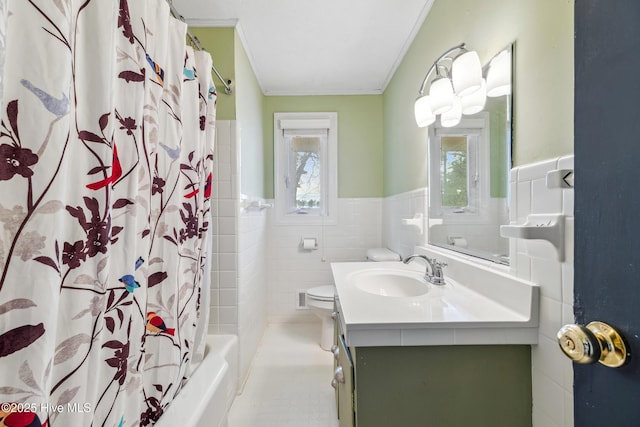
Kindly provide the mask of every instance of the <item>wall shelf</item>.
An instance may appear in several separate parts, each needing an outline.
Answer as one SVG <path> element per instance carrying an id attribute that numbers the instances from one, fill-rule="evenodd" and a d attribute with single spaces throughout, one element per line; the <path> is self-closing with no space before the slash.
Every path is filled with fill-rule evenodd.
<path id="1" fill-rule="evenodd" d="M 526 223 L 519 225 L 504 225 L 500 227 L 500 235 L 503 237 L 536 240 L 545 240 L 549 242 L 556 248 L 558 261 L 563 262 L 565 257 L 565 216 L 561 214 L 532 214 L 527 217 Z"/>

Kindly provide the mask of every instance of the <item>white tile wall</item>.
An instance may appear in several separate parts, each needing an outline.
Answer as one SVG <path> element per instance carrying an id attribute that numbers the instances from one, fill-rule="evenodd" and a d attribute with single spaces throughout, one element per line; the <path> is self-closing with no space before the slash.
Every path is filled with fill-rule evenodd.
<path id="1" fill-rule="evenodd" d="M 237 121 L 219 120 L 216 124 L 216 151 L 214 156 L 213 213 L 213 258 L 210 319 L 209 328 L 210 333 L 230 333 L 239 335 L 239 368 L 240 382 L 244 381 L 266 325 L 266 303 L 267 297 L 265 253 L 266 253 L 266 212 L 240 210 L 240 135 Z"/>
<path id="2" fill-rule="evenodd" d="M 330 266 L 330 262 L 347 261 L 364 261 L 366 257 L 366 249 L 374 247 L 380 247 L 382 238 L 382 200 L 378 198 L 339 198 L 338 203 L 338 225 L 276 225 L 274 219 L 274 210 L 269 211 L 267 264 L 268 278 L 268 314 L 270 321 L 276 322 L 299 321 L 319 321 L 309 310 L 296 310 L 297 291 L 307 289 L 316 286 L 333 284 L 333 280 Z M 317 239 L 319 249 L 311 251 L 301 250 L 300 243 L 303 237 L 312 237 Z"/>
<path id="3" fill-rule="evenodd" d="M 248 373 L 252 359 L 258 347 L 267 323 L 267 270 L 266 263 L 267 243 L 267 213 L 263 210 L 247 210 L 241 209 L 240 216 L 238 246 L 238 292 L 237 296 L 238 318 L 238 331 L 240 347 L 240 371 L 242 375 L 242 381 Z"/>
<path id="4" fill-rule="evenodd" d="M 214 172 L 212 192 L 213 200 L 212 204 L 213 254 L 212 260 L 211 303 L 209 332 L 238 334 L 238 278 L 237 257 L 238 215 L 237 210 L 239 195 L 234 193 L 235 183 L 239 178 L 239 152 L 236 139 L 237 133 L 235 121 L 220 120 L 216 121 L 216 147 L 214 155 Z"/>
<path id="5" fill-rule="evenodd" d="M 532 347 L 533 415 L 533 427 L 573 427 L 573 371 L 571 362 L 561 353 L 556 340 L 556 334 L 562 325 L 574 322 L 573 307 L 573 219 L 574 193 L 573 189 L 546 188 L 546 172 L 557 169 L 573 169 L 573 156 L 568 156 L 512 169 L 510 182 L 512 198 L 511 205 L 516 208 L 510 211 L 510 219 L 512 223 L 523 223 L 529 213 L 563 213 L 566 217 L 566 229 L 565 244 L 567 248 L 565 262 L 558 262 L 555 249 L 551 244 L 544 241 L 528 241 L 517 239 L 511 239 L 511 270 L 516 276 L 538 283 L 541 289 L 539 337 L 539 344 Z"/>

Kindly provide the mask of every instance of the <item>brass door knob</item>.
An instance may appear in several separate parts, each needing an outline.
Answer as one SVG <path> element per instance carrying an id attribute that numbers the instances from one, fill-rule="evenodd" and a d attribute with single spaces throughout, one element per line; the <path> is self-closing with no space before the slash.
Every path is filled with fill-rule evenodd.
<path id="1" fill-rule="evenodd" d="M 621 334 L 611 326 L 605 323 L 594 321 L 585 326 L 572 324 L 563 326 L 559 331 L 557 335 L 558 343 L 564 354 L 576 363 L 586 364 L 590 364 L 598 362 L 608 367 L 617 368 L 623 366 L 629 359 L 630 353 Z"/>

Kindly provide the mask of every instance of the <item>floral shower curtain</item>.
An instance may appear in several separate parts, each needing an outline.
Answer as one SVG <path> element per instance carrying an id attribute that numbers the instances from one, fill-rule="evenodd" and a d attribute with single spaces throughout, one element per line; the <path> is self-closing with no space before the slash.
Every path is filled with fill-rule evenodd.
<path id="1" fill-rule="evenodd" d="M 211 59 L 207 53 L 195 52 L 185 45 L 186 25 L 171 18 L 166 0 L 108 1 L 104 0 L 4 0 L 7 13 L 0 133 L 0 403 L 0 426 L 132 426 L 153 424 L 190 376 L 202 356 L 208 313 L 208 287 L 204 275 L 207 231 L 209 224 L 216 92 L 211 79 Z"/>

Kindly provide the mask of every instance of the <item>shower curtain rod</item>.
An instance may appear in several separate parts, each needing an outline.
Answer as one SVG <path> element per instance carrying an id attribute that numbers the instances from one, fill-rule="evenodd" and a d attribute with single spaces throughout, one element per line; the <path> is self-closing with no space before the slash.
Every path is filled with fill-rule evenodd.
<path id="1" fill-rule="evenodd" d="M 232 81 L 230 80 L 224 79 L 213 63 L 212 64 L 212 70 L 221 81 L 225 88 L 225 93 L 228 95 L 232 93 L 233 91 L 230 85 L 231 85 Z M 195 48 L 200 51 L 205 50 L 200 43 L 199 39 L 192 33 L 191 33 L 187 27 L 187 36 Z M 186 24 L 185 18 L 177 11 L 171 0 L 166 0 L 170 7 L 171 13 L 174 18 L 178 19 Z"/>

